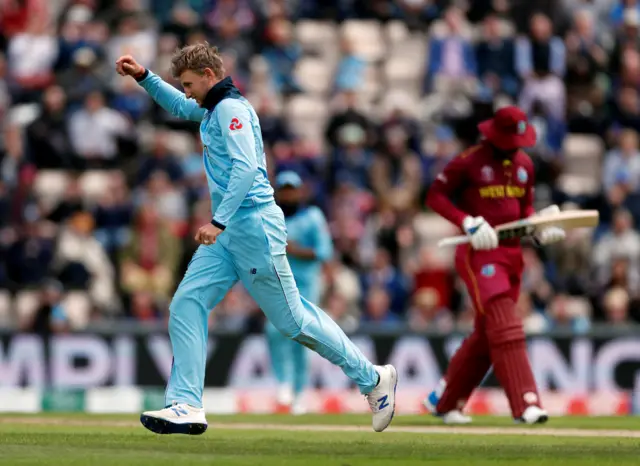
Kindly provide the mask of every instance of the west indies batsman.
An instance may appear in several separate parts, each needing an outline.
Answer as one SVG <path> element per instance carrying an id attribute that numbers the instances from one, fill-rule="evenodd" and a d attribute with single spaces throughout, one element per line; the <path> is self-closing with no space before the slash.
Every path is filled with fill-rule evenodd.
<path id="1" fill-rule="evenodd" d="M 442 417 L 445 423 L 466 423 L 472 420 L 461 412 L 473 390 L 480 384 L 492 365 L 495 375 L 506 393 L 514 419 L 530 424 L 544 422 L 549 418 L 542 407 L 527 354 L 525 336 L 522 323 L 516 312 L 516 304 L 519 295 L 523 262 L 519 238 L 499 241 L 494 226 L 534 215 L 547 215 L 556 213 L 560 210 L 555 204 L 536 213 L 533 206 L 533 165 L 531 159 L 520 149 L 535 145 L 536 134 L 523 111 L 516 107 L 507 107 L 497 111 L 493 119 L 482 122 L 478 127 L 483 138 L 480 144 L 465 151 L 452 160 L 438 177 L 428 193 L 427 204 L 437 213 L 461 228 L 470 237 L 470 243 L 458 247 L 455 254 L 456 271 L 464 281 L 474 304 L 475 312 L 474 329 L 452 359 L 445 375 L 438 386 L 423 402 L 432 413 Z M 565 239 L 565 231 L 556 227 L 548 227 L 537 234 L 536 239 L 539 244 L 547 244 Z"/>

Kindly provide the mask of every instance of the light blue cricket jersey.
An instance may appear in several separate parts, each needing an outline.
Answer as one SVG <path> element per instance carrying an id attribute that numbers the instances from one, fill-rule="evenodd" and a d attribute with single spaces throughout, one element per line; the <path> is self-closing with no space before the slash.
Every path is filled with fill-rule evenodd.
<path id="1" fill-rule="evenodd" d="M 316 255 L 316 260 L 302 260 L 288 255 L 289 262 L 296 282 L 301 291 L 311 295 L 306 297 L 311 300 L 317 299 L 318 289 L 318 279 L 322 262 L 329 260 L 333 254 L 333 244 L 326 220 L 321 210 L 313 205 L 303 209 L 291 216 L 285 218 L 288 233 L 287 239 L 303 247 L 313 249 Z"/>
<path id="2" fill-rule="evenodd" d="M 224 79 L 213 87 L 206 97 L 202 108 L 192 99 L 187 99 L 185 95 L 153 73 L 148 71 L 137 81 L 159 105 L 175 116 L 184 119 L 200 122 L 200 135 L 204 147 L 203 160 L 212 202 L 213 224 L 224 229 L 230 224 L 234 215 L 239 207 L 247 207 L 274 202 L 273 190 L 268 180 L 266 161 L 258 116 L 249 102 L 242 96 L 229 77 Z"/>

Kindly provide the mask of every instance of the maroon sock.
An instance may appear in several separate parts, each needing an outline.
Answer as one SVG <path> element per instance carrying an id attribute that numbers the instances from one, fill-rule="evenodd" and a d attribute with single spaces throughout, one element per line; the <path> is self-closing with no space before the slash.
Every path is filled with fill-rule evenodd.
<path id="1" fill-rule="evenodd" d="M 526 342 L 521 320 L 516 314 L 514 301 L 509 298 L 501 298 L 492 302 L 487 308 L 486 321 L 486 328 L 487 336 L 491 349 L 490 353 L 495 375 L 503 388 L 508 399 L 514 418 L 520 418 L 527 407 L 533 405 L 540 406 L 539 396 L 527 353 Z"/>
<path id="2" fill-rule="evenodd" d="M 462 344 L 451 360 L 444 378 L 446 382 L 446 387 L 436 408 L 438 413 L 444 414 L 455 409 L 462 409 L 473 391 L 481 382 L 491 366 L 491 362 L 488 344 L 481 330 L 476 329 Z"/>

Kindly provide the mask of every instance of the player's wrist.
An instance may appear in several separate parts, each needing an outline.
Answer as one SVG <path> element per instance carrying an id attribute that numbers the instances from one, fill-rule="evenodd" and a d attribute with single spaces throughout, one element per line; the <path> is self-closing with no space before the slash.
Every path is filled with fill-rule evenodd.
<path id="1" fill-rule="evenodd" d="M 143 67 L 139 67 L 142 69 L 133 75 L 133 76 L 136 81 L 139 82 L 143 81 L 148 76 L 149 72 L 150 71 Z"/>
<path id="2" fill-rule="evenodd" d="M 226 226 L 219 222 L 214 219 L 212 219 L 211 224 L 216 227 L 223 231 L 226 229 Z"/>

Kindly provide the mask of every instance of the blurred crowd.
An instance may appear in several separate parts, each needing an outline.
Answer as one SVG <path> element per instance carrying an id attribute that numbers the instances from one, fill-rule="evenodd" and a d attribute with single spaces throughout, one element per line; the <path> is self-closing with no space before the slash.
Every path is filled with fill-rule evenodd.
<path id="1" fill-rule="evenodd" d="M 295 170 L 303 177 L 309 201 L 321 206 L 329 221 L 337 254 L 323 269 L 321 305 L 349 332 L 361 327 L 447 331 L 470 328 L 473 315 L 469 298 L 452 268 L 451 251 L 434 249 L 434 241 L 454 230 L 424 207 L 425 192 L 446 162 L 477 139 L 476 124 L 502 105 L 517 103 L 527 112 L 538 133 L 538 144 L 529 152 L 536 164 L 536 204 L 599 209 L 603 223 L 595 232 L 571 231 L 566 243 L 542 250 L 525 245 L 525 270 L 519 307 L 529 333 L 557 329 L 583 333 L 599 322 L 623 327 L 640 320 L 640 94 L 640 0 L 112 0 L 0 0 L 0 326 L 47 332 L 74 329 L 111 319 L 158 323 L 166 319 L 169 300 L 195 249 L 194 232 L 211 218 L 208 190 L 202 169 L 198 125 L 177 120 L 156 105 L 132 79 L 117 77 L 113 65 L 118 56 L 128 53 L 178 88 L 168 69 L 176 47 L 205 40 L 220 47 L 228 74 L 254 105 L 260 117 L 271 176 L 283 170 Z M 263 317 L 240 284 L 211 313 L 212 328 L 259 331 Z"/>

